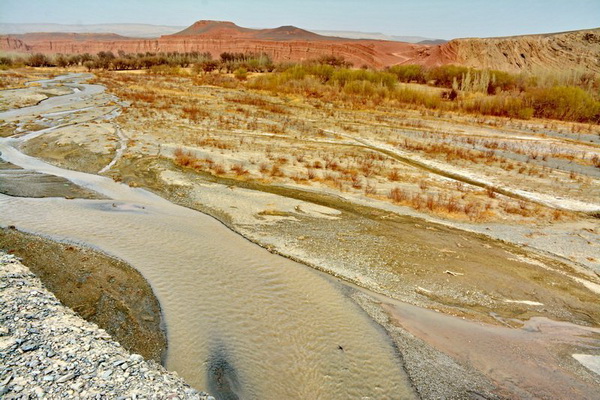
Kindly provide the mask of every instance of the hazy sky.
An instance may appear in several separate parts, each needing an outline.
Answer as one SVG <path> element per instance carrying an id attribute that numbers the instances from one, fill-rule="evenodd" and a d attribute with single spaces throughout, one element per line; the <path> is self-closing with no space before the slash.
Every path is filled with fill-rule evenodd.
<path id="1" fill-rule="evenodd" d="M 270 28 L 285 25 L 293 25 L 309 29 L 336 30 L 348 30 L 368 32 L 380 32 L 393 35 L 411 35 L 445 39 L 474 36 L 503 36 L 530 33 L 542 33 L 600 27 L 600 0 L 382 0 L 138 0 L 0 0 L 0 22 L 83 24 L 110 23 L 140 23 L 187 26 L 200 19 L 230 20 L 241 26 Z"/>

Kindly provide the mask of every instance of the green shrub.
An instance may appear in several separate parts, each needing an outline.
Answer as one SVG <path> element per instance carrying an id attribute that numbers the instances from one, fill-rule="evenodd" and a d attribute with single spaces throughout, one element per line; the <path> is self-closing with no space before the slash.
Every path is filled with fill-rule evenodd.
<path id="1" fill-rule="evenodd" d="M 334 71 L 331 77 L 331 81 L 343 87 L 350 82 L 357 81 L 366 81 L 376 85 L 380 85 L 392 90 L 396 85 L 396 78 L 392 73 L 364 70 L 339 69 Z"/>
<path id="2" fill-rule="evenodd" d="M 46 55 L 39 53 L 35 54 L 33 54 L 28 57 L 25 61 L 25 65 L 32 67 L 45 67 L 52 66 L 52 64 L 50 60 Z"/>
<path id="3" fill-rule="evenodd" d="M 506 94 L 500 94 L 502 95 L 490 96 L 483 96 L 465 101 L 461 104 L 461 108 L 465 111 L 477 114 L 490 115 L 504 117 L 524 119 L 529 119 L 533 116 L 534 112 L 533 108 L 529 107 L 523 96 L 517 96 Z"/>
<path id="4" fill-rule="evenodd" d="M 153 66 L 146 72 L 149 74 L 155 75 L 170 76 L 184 75 L 185 73 L 186 75 L 185 70 L 181 70 L 178 66 L 160 65 L 155 65 L 157 66 Z"/>
<path id="5" fill-rule="evenodd" d="M 427 81 L 434 81 L 436 86 L 443 87 L 452 88 L 454 82 L 461 84 L 464 76 L 469 72 L 469 68 L 460 66 L 452 65 L 446 65 L 444 66 L 436 67 L 431 69 L 427 71 L 426 76 Z"/>
<path id="6" fill-rule="evenodd" d="M 424 67 L 420 65 L 396 65 L 387 69 L 388 72 L 394 74 L 400 82 L 409 82 L 426 83 L 426 72 Z"/>
<path id="7" fill-rule="evenodd" d="M 241 81 L 244 80 L 246 80 L 248 75 L 248 70 L 245 68 L 242 67 L 235 70 L 234 73 L 235 78 Z"/>
<path id="8" fill-rule="evenodd" d="M 546 118 L 570 121 L 600 123 L 600 102 L 596 100 L 588 93 L 579 87 L 565 86 L 559 86 L 557 87 L 534 89 L 528 91 L 526 96 L 529 103 L 534 110 L 534 116 L 540 118 Z"/>

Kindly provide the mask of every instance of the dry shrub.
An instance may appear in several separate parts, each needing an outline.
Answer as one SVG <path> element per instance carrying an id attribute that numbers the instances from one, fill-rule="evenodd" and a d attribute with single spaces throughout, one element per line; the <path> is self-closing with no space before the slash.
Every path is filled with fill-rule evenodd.
<path id="1" fill-rule="evenodd" d="M 397 187 L 391 189 L 388 197 L 393 201 L 397 203 L 402 203 L 407 201 L 412 197 L 409 192 L 401 188 Z"/>
<path id="2" fill-rule="evenodd" d="M 194 167 L 197 160 L 197 158 L 189 151 L 185 151 L 181 148 L 177 148 L 174 153 L 175 159 L 175 163 L 178 165 L 185 167 Z"/>
<path id="3" fill-rule="evenodd" d="M 157 96 L 154 91 L 148 90 L 150 91 L 137 92 L 125 91 L 119 95 L 129 100 L 136 101 L 140 101 L 152 104 L 156 102 Z"/>
<path id="4" fill-rule="evenodd" d="M 360 177 L 359 178 L 358 174 L 355 173 L 349 175 L 349 179 L 351 183 L 351 186 L 355 189 L 361 189 L 362 187 L 362 183 Z"/>
<path id="5" fill-rule="evenodd" d="M 507 202 L 502 204 L 502 207 L 506 213 L 511 214 L 519 215 L 524 217 L 528 217 L 534 215 L 536 210 L 528 205 L 526 201 L 521 200 L 516 204 Z"/>
<path id="6" fill-rule="evenodd" d="M 393 182 L 399 181 L 401 176 L 400 175 L 399 171 L 396 169 L 395 169 L 391 171 L 390 172 L 388 175 L 388 179 Z"/>
<path id="7" fill-rule="evenodd" d="M 489 198 L 496 198 L 496 192 L 493 187 L 486 187 L 486 193 Z"/>
<path id="8" fill-rule="evenodd" d="M 266 174 L 269 170 L 269 165 L 265 163 L 261 163 L 259 166 L 259 170 L 262 174 Z"/>
<path id="9" fill-rule="evenodd" d="M 367 183 L 364 190 L 365 195 L 375 195 L 377 194 L 377 190 L 376 186 Z"/>
<path id="10" fill-rule="evenodd" d="M 212 166 L 212 170 L 215 174 L 220 175 L 224 175 L 226 172 L 225 168 L 220 164 L 216 163 Z"/>
<path id="11" fill-rule="evenodd" d="M 336 160 L 329 158 L 327 159 L 325 159 L 325 169 L 336 171 L 339 170 L 339 164 Z"/>
<path id="12" fill-rule="evenodd" d="M 552 212 L 552 219 L 555 221 L 559 221 L 563 219 L 567 214 L 562 210 L 558 209 L 554 209 Z"/>
<path id="13" fill-rule="evenodd" d="M 230 97 L 225 98 L 227 101 L 242 104 L 254 106 L 273 113 L 282 114 L 290 114 L 283 106 L 276 104 L 270 102 L 262 98 L 258 97 L 245 95 L 246 96 Z"/>
<path id="14" fill-rule="evenodd" d="M 241 164 L 234 164 L 230 169 L 238 176 L 242 176 L 250 174 L 249 173 L 249 171 Z"/>
<path id="15" fill-rule="evenodd" d="M 273 177 L 285 177 L 285 174 L 279 165 L 275 164 L 271 167 L 270 174 Z"/>
<path id="16" fill-rule="evenodd" d="M 235 146 L 234 145 L 218 139 L 214 138 L 200 138 L 195 141 L 195 142 L 197 146 L 202 147 L 210 147 L 222 150 L 234 150 Z"/>
<path id="17" fill-rule="evenodd" d="M 201 120 L 210 116 L 210 114 L 206 111 L 201 109 L 194 105 L 192 106 L 185 106 L 182 108 L 182 112 L 181 116 L 185 118 L 188 118 L 190 121 L 197 122 Z"/>
<path id="18" fill-rule="evenodd" d="M 466 215 L 469 219 L 477 221 L 490 217 L 494 214 L 489 210 L 491 204 L 484 208 L 479 202 L 473 201 L 469 201 L 461 205 L 459 199 L 454 196 L 449 196 L 442 194 L 429 194 L 425 195 L 417 194 L 412 194 L 410 191 L 397 187 L 390 190 L 388 196 L 393 202 L 405 205 L 421 211 L 426 210 L 440 214 L 446 213 L 453 214 L 461 214 Z"/>

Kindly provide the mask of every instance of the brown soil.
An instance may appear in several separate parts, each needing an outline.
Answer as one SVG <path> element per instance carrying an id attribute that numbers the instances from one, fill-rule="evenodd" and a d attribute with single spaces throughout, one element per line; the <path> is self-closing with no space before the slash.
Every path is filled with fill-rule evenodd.
<path id="1" fill-rule="evenodd" d="M 53 241 L 20 232 L 14 229 L 0 229 L 0 248 L 19 257 L 42 281 L 47 288 L 54 293 L 63 304 L 71 308 L 87 320 L 106 330 L 110 335 L 128 350 L 142 355 L 146 358 L 161 362 L 166 352 L 167 345 L 166 334 L 162 325 L 161 309 L 158 300 L 154 297 L 151 287 L 139 272 L 123 262 L 96 251 L 73 245 Z"/>

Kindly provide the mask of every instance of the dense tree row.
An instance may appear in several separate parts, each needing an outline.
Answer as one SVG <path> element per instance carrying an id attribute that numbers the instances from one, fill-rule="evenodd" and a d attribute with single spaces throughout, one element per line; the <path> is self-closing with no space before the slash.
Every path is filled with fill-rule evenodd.
<path id="1" fill-rule="evenodd" d="M 109 51 L 101 51 L 95 55 L 87 54 L 76 54 L 68 55 L 58 54 L 50 56 L 39 53 L 26 56 L 8 57 L 0 57 L 0 66 L 9 67 L 23 66 L 38 67 L 59 67 L 64 68 L 68 67 L 83 66 L 90 70 L 137 70 L 163 66 L 182 68 L 193 67 L 196 73 L 204 73 L 218 71 L 230 73 L 240 68 L 244 68 L 251 72 L 266 72 L 274 70 L 274 65 L 270 57 L 265 54 L 222 53 L 219 59 L 213 59 L 211 53 L 202 53 L 198 52 L 182 53 L 173 52 L 167 53 L 126 53 L 119 51 L 117 55 Z"/>

